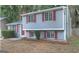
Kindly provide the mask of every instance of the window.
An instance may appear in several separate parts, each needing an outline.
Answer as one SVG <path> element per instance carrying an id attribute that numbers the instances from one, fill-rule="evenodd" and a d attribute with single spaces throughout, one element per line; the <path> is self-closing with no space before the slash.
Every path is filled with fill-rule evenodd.
<path id="1" fill-rule="evenodd" d="M 32 14 L 34 15 L 27 15 L 26 18 L 26 22 L 36 22 L 36 14 Z"/>
<path id="2" fill-rule="evenodd" d="M 50 20 L 56 21 L 56 10 L 52 10 L 52 11 L 43 12 L 42 15 L 42 21 L 52 21 Z"/>
<path id="3" fill-rule="evenodd" d="M 47 32 L 47 38 L 51 38 L 51 33 L 49 32 Z"/>
<path id="4" fill-rule="evenodd" d="M 45 15 L 45 20 L 48 21 L 49 19 L 48 12 L 46 12 Z"/>
<path id="5" fill-rule="evenodd" d="M 53 32 L 47 32 L 47 38 L 55 38 L 55 33 Z"/>
<path id="6" fill-rule="evenodd" d="M 29 37 L 34 37 L 34 32 L 29 32 Z"/>
<path id="7" fill-rule="evenodd" d="M 52 20 L 52 13 L 50 12 L 46 12 L 44 13 L 45 15 L 45 20 L 48 21 Z"/>
<path id="8" fill-rule="evenodd" d="M 30 15 L 29 18 L 29 22 L 34 22 L 34 18 L 33 15 Z"/>
<path id="9" fill-rule="evenodd" d="M 13 30 L 17 29 L 16 28 L 16 25 L 13 25 Z"/>
<path id="10" fill-rule="evenodd" d="M 44 37 L 47 38 L 55 38 L 55 33 L 50 31 L 46 31 L 48 32 L 45 32 Z"/>

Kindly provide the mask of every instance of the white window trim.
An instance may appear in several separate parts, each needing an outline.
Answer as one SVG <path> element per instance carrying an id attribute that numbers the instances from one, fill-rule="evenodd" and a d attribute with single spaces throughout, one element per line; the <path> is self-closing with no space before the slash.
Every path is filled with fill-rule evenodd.
<path id="1" fill-rule="evenodd" d="M 43 28 L 39 29 L 30 29 L 26 28 L 28 29 L 22 29 L 25 30 L 64 30 L 64 28 L 49 28 L 41 29 Z"/>
<path id="2" fill-rule="evenodd" d="M 46 36 L 46 38 L 51 39 L 55 39 L 55 34 L 54 32 L 54 37 L 52 37 L 52 31 L 49 31 L 51 36 L 49 37 L 51 38 L 47 37 L 47 35 Z M 47 34 L 48 32 L 45 33 Z"/>
<path id="3" fill-rule="evenodd" d="M 49 21 L 52 21 L 52 17 L 50 20 L 50 17 L 51 11 L 47 11 L 47 12 L 44 12 L 45 17 L 45 21 Z M 46 20 L 46 16 L 47 17 L 49 18 Z M 47 13 L 47 16 L 45 15 Z"/>

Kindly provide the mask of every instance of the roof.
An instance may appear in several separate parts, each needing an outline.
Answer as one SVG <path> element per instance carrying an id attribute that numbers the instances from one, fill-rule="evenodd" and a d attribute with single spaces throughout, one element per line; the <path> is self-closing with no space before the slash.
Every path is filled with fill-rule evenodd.
<path id="1" fill-rule="evenodd" d="M 6 24 L 7 25 L 14 25 L 21 24 L 21 21 L 19 21 L 15 22 Z"/>
<path id="2" fill-rule="evenodd" d="M 63 8 L 67 8 L 64 6 L 60 6 L 62 7 L 56 7 L 48 9 L 35 11 L 36 12 L 31 12 L 23 14 L 20 14 L 21 16 L 33 14 L 39 13 L 47 11 L 55 10 Z"/>
<path id="3" fill-rule="evenodd" d="M 7 17 L 1 17 L 0 15 L 0 20 L 2 20 L 6 18 Z"/>

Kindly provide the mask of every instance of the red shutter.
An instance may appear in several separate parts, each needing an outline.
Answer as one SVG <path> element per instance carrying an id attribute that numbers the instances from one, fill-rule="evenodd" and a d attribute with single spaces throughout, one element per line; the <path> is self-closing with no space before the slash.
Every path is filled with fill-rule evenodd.
<path id="1" fill-rule="evenodd" d="M 29 16 L 27 14 L 26 19 L 27 24 L 29 21 Z"/>
<path id="2" fill-rule="evenodd" d="M 52 20 L 54 20 L 55 22 L 56 18 L 56 10 L 53 10 L 52 13 Z"/>
<path id="3" fill-rule="evenodd" d="M 55 39 L 57 39 L 57 34 L 58 34 L 56 30 L 55 32 Z"/>
<path id="4" fill-rule="evenodd" d="M 18 32 L 18 25 L 16 25 L 16 32 Z"/>
<path id="5" fill-rule="evenodd" d="M 42 21 L 45 21 L 45 15 L 43 11 L 42 16 Z"/>
<path id="6" fill-rule="evenodd" d="M 36 14 L 34 14 L 34 22 L 36 22 Z"/>

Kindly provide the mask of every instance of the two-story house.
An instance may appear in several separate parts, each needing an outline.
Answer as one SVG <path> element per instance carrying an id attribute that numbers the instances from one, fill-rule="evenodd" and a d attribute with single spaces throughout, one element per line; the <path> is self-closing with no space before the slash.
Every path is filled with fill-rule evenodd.
<path id="1" fill-rule="evenodd" d="M 22 14 L 20 15 L 22 19 L 21 20 L 21 25 L 20 23 L 17 27 L 16 25 L 16 31 L 18 27 L 19 37 L 25 37 L 29 38 L 36 39 L 35 32 L 34 34 L 35 30 L 39 30 L 40 32 L 40 38 L 45 40 L 49 40 L 54 41 L 52 40 L 61 41 L 67 41 L 67 40 L 71 35 L 71 21 L 69 13 L 68 7 L 62 6 L 61 7 L 57 7 L 43 10 L 41 10 L 33 12 Z"/>

